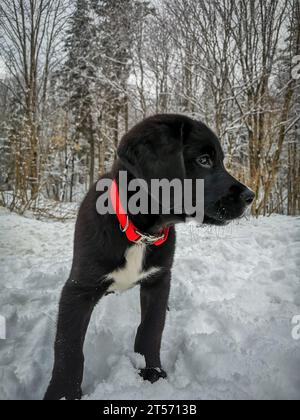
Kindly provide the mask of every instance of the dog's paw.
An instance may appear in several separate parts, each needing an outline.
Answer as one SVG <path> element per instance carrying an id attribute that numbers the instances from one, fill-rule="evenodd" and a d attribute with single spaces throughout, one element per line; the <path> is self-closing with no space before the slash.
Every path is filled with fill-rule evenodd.
<path id="1" fill-rule="evenodd" d="M 146 368 L 141 370 L 140 369 L 139 375 L 146 381 L 148 381 L 153 384 L 160 380 L 161 379 L 165 379 L 167 378 L 167 374 L 163 369 L 159 368 Z"/>

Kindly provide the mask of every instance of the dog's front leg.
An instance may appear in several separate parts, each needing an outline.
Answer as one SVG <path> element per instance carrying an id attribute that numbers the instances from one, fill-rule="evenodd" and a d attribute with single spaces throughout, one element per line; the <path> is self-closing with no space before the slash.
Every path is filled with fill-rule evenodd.
<path id="1" fill-rule="evenodd" d="M 145 356 L 146 368 L 141 371 L 141 376 L 152 383 L 156 382 L 161 378 L 165 378 L 167 377 L 166 373 L 162 370 L 160 355 L 162 336 L 165 324 L 170 288 L 171 273 L 169 271 L 159 278 L 153 283 L 148 284 L 147 281 L 141 285 L 141 323 L 138 329 L 135 344 L 135 352 Z"/>
<path id="2" fill-rule="evenodd" d="M 84 359 L 83 350 L 83 346 L 88 325 L 95 305 L 101 296 L 96 297 L 97 293 L 83 289 L 73 284 L 69 280 L 63 290 L 60 302 L 57 330 L 55 345 L 55 359 L 51 382 L 44 398 L 46 400 L 58 400 L 64 398 L 68 400 L 80 399 L 82 395 L 81 386 L 83 375 Z"/>

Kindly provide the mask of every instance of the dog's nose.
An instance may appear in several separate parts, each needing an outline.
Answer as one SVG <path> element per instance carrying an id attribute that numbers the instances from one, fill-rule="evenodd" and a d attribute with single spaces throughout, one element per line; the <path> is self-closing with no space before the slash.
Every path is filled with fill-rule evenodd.
<path id="1" fill-rule="evenodd" d="M 250 206 L 253 203 L 255 196 L 254 192 L 247 188 L 241 193 L 240 198 L 244 201 L 246 205 Z"/>

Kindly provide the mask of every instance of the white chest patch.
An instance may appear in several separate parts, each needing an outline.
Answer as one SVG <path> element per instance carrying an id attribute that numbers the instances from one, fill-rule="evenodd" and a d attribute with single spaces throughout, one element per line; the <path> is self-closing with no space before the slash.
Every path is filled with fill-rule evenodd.
<path id="1" fill-rule="evenodd" d="M 157 268 L 152 268 L 147 271 L 143 271 L 143 264 L 145 255 L 146 247 L 145 245 L 135 245 L 128 249 L 125 256 L 126 262 L 125 266 L 111 273 L 107 276 L 107 280 L 111 280 L 115 282 L 108 288 L 108 292 L 125 291 L 135 286 L 139 282 L 156 273 L 161 269 Z"/>

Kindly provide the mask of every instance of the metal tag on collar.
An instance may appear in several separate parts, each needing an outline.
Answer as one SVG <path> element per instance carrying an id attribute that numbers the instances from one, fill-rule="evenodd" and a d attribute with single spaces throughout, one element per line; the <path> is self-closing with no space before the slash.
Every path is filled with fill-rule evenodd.
<path id="1" fill-rule="evenodd" d="M 161 240 L 164 239 L 165 235 L 163 235 L 159 237 L 154 236 L 150 235 L 146 235 L 141 233 L 138 231 L 135 232 L 141 237 L 136 242 L 137 244 L 152 245 Z"/>

